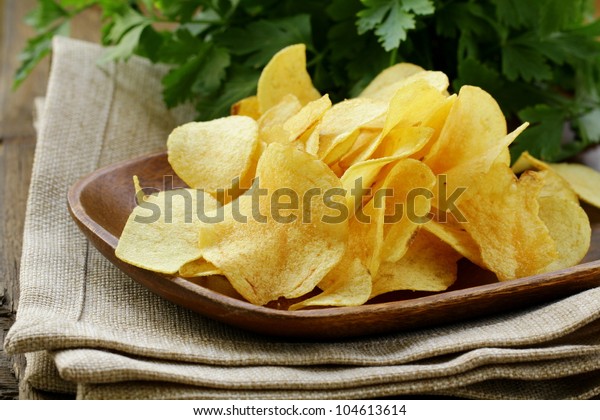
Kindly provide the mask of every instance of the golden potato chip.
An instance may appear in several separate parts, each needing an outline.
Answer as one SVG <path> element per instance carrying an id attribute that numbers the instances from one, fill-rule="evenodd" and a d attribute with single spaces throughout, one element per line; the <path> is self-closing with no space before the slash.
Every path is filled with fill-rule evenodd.
<path id="1" fill-rule="evenodd" d="M 331 101 L 327 94 L 318 99 L 310 102 L 305 105 L 294 115 L 283 124 L 283 128 L 289 133 L 289 141 L 291 142 L 299 138 L 308 130 L 316 124 L 323 116 L 327 110 L 331 108 Z"/>
<path id="2" fill-rule="evenodd" d="M 449 114 L 457 98 L 456 93 L 444 99 L 443 103 L 426 118 L 423 123 L 423 126 L 433 129 L 433 132 L 427 143 L 410 157 L 419 160 L 423 160 L 424 157 L 428 155 L 432 147 L 437 141 Z"/>
<path id="3" fill-rule="evenodd" d="M 224 222 L 202 225 L 200 231 L 200 247 L 204 258 L 221 270 L 240 294 L 251 303 L 261 305 L 280 297 L 295 298 L 310 292 L 341 259 L 345 251 L 348 237 L 348 226 L 346 218 L 341 218 L 338 209 L 341 203 L 329 197 L 338 207 L 323 199 L 326 191 L 339 191 L 340 201 L 345 202 L 341 182 L 325 164 L 312 156 L 293 147 L 276 143 L 267 146 L 259 162 L 256 173 L 260 185 L 256 184 L 246 193 L 225 207 Z M 274 200 L 280 203 L 283 190 L 290 201 L 284 212 L 275 212 L 271 204 Z M 331 223 L 324 222 L 328 217 L 337 220 Z"/>
<path id="4" fill-rule="evenodd" d="M 388 259 L 397 260 L 403 255 L 420 224 L 425 222 L 430 208 L 430 201 L 432 194 L 429 190 L 435 183 L 435 178 L 427 166 L 416 160 L 407 159 L 391 163 L 379 174 L 378 181 L 373 187 L 373 192 L 364 200 L 363 205 L 358 207 L 354 216 L 349 222 L 350 239 L 347 252 L 347 264 L 353 259 L 358 258 L 373 276 L 377 274 L 381 261 Z M 358 198 L 356 194 L 352 194 L 348 196 L 349 207 Z"/>
<path id="5" fill-rule="evenodd" d="M 360 97 L 364 97 L 381 101 L 387 103 L 389 103 L 398 91 L 415 82 L 424 82 L 436 89 L 442 96 L 447 96 L 447 90 L 449 83 L 447 76 L 444 73 L 436 71 L 420 71 L 394 83 L 382 87 L 375 91 L 369 91 L 367 95 L 361 93 Z"/>
<path id="6" fill-rule="evenodd" d="M 321 97 L 320 93 L 314 88 L 309 74 L 306 69 L 306 48 L 304 44 L 297 44 L 286 47 L 275 54 L 264 68 L 258 81 L 257 90 L 258 105 L 259 111 L 262 114 L 270 108 L 280 102 L 283 97 L 288 94 L 292 94 L 296 96 L 302 105 L 304 105 Z"/>
<path id="7" fill-rule="evenodd" d="M 341 158 L 348 154 L 353 148 L 360 135 L 361 131 L 359 128 L 353 131 L 340 134 L 332 139 L 328 139 L 329 144 L 327 153 L 323 156 L 321 158 L 324 162 L 330 166 L 334 166 L 339 164 Z M 323 139 L 321 136 L 319 144 L 322 144 Z"/>
<path id="8" fill-rule="evenodd" d="M 145 198 L 145 195 L 141 196 L 142 193 L 143 195 L 143 188 L 141 187 L 139 179 L 137 175 L 133 175 L 133 180 L 134 188 L 136 199 L 143 198 Z"/>
<path id="9" fill-rule="evenodd" d="M 176 174 L 190 187 L 210 192 L 230 188 L 233 180 L 237 177 L 241 178 L 245 176 L 251 165 L 254 154 L 257 150 L 258 138 L 258 126 L 256 121 L 247 116 L 230 116 L 206 122 L 191 122 L 175 128 L 169 136 L 167 143 L 168 153 L 168 160 Z"/>
<path id="10" fill-rule="evenodd" d="M 240 100 L 232 105 L 231 108 L 230 114 L 233 115 L 247 116 L 255 120 L 259 119 L 261 115 L 258 108 L 258 100 L 256 96 L 251 96 Z"/>
<path id="11" fill-rule="evenodd" d="M 458 194 L 460 189 L 467 188 L 474 182 L 477 182 L 484 174 L 488 172 L 491 166 L 495 163 L 508 167 L 505 163 L 505 157 L 503 152 L 508 152 L 508 147 L 520 133 L 526 129 L 529 123 L 524 123 L 516 129 L 502 138 L 497 139 L 496 142 L 487 149 L 476 156 L 463 162 L 449 170 L 446 174 L 441 174 L 438 178 L 444 183 L 434 190 L 433 207 L 438 210 L 444 212 L 448 210 L 444 201 L 444 197 L 438 196 L 441 190 L 446 191 L 449 195 Z M 541 180 L 539 184 L 544 184 Z"/>
<path id="12" fill-rule="evenodd" d="M 296 140 L 295 141 L 296 146 L 308 153 L 316 157 L 317 157 L 319 146 L 320 137 L 319 134 L 320 122 L 317 122 L 314 126 L 303 133 L 301 137 Z"/>
<path id="13" fill-rule="evenodd" d="M 484 265 L 479 247 L 467 232 L 462 225 L 451 220 L 446 220 L 443 224 L 434 220 L 430 220 L 421 227 L 434 235 L 449 245 L 460 254 L 475 264 L 483 267 Z"/>
<path id="14" fill-rule="evenodd" d="M 527 152 L 523 152 L 512 167 L 513 172 L 517 174 L 530 169 L 536 169 L 544 178 L 544 185 L 539 197 L 556 196 L 578 203 L 578 196 L 567 181 L 555 172 L 549 164 L 532 156 Z"/>
<path id="15" fill-rule="evenodd" d="M 364 304 L 369 298 L 371 291 L 371 276 L 368 270 L 357 257 L 349 262 L 344 260 L 333 269 L 319 285 L 322 288 L 323 292 L 315 296 L 290 306 L 289 310 L 295 310 L 311 306 L 356 306 Z"/>
<path id="16" fill-rule="evenodd" d="M 322 123 L 320 129 L 320 134 L 321 138 L 319 152 L 319 157 L 323 158 L 329 154 L 336 146 L 355 133 L 359 128 L 385 114 L 387 107 L 385 103 L 365 98 L 356 98 L 343 101 L 336 104 L 323 115 Z"/>
<path id="17" fill-rule="evenodd" d="M 369 98 L 376 97 L 378 92 L 388 87 L 393 84 L 401 81 L 417 73 L 426 71 L 423 68 L 417 65 L 409 63 L 398 63 L 383 70 L 370 82 L 368 86 L 364 88 L 359 97 L 364 98 Z"/>
<path id="18" fill-rule="evenodd" d="M 374 153 L 373 158 L 378 158 L 388 156 L 409 156 L 424 147 L 429 141 L 434 133 L 435 129 L 424 126 L 411 126 L 399 125 L 388 133 L 384 142 L 379 146 L 378 150 Z"/>
<path id="19" fill-rule="evenodd" d="M 219 275 L 223 273 L 212 264 L 201 258 L 200 259 L 191 261 L 186 263 L 179 268 L 179 276 L 186 278 L 195 277 L 201 277 L 213 275 Z"/>
<path id="20" fill-rule="evenodd" d="M 396 126 L 419 126 L 439 107 L 444 103 L 445 97 L 436 89 L 424 80 L 418 80 L 405 86 L 397 91 L 390 101 L 383 128 L 377 138 L 354 159 L 354 163 L 369 159 L 387 141 L 386 137 Z M 412 153 L 418 152 L 416 146 Z"/>
<path id="21" fill-rule="evenodd" d="M 552 197 L 561 198 L 575 203 L 579 208 L 579 200 L 577 195 L 566 181 L 551 169 L 547 170 L 543 170 L 538 172 L 544 179 L 544 184 L 540 193 L 539 197 Z"/>
<path id="22" fill-rule="evenodd" d="M 484 267 L 496 274 L 501 281 L 537 274 L 543 271 L 557 256 L 556 246 L 546 226 L 538 215 L 539 206 L 537 198 L 543 186 L 543 178 L 535 172 L 527 171 L 518 180 L 509 167 L 502 163 L 494 163 L 488 172 L 474 179 L 467 171 L 448 172 L 447 179 L 455 185 L 469 185 L 455 205 L 465 218 L 464 228 L 479 246 Z"/>
<path id="23" fill-rule="evenodd" d="M 384 115 L 387 109 L 387 104 L 366 98 L 356 98 L 345 100 L 334 105 L 323 115 L 322 124 L 320 135 L 325 138 L 334 138 L 339 135 L 367 125 L 379 117 Z"/>
<path id="24" fill-rule="evenodd" d="M 557 245 L 558 253 L 558 258 L 551 262 L 544 271 L 554 271 L 573 266 L 579 263 L 584 257 L 589 249 L 591 238 L 591 227 L 587 214 L 576 202 L 556 196 L 547 196 L 538 198 L 539 206 L 539 215 L 548 228 L 550 234 Z"/>
<path id="25" fill-rule="evenodd" d="M 404 257 L 396 262 L 383 263 L 373 281 L 371 298 L 388 292 L 400 290 L 427 291 L 435 292 L 445 290 L 455 282 L 457 277 L 457 261 L 461 258 L 460 254 L 435 236 L 425 230 L 420 229 Z"/>
<path id="26" fill-rule="evenodd" d="M 258 121 L 259 131 L 259 136 L 260 140 L 268 144 L 273 142 L 288 143 L 290 134 L 283 128 L 284 123 L 301 110 L 302 106 L 296 95 L 288 94 L 283 97 L 279 103 L 269 109 L 262 115 Z"/>
<path id="27" fill-rule="evenodd" d="M 507 130 L 505 117 L 497 103 L 488 93 L 479 88 L 471 86 L 462 86 L 457 98 L 452 107 L 437 141 L 432 145 L 429 153 L 423 161 L 437 174 L 447 172 L 449 169 L 476 158 L 486 153 L 507 135 Z M 509 165 L 509 160 L 504 164 Z"/>
<path id="28" fill-rule="evenodd" d="M 198 190 L 188 189 L 178 189 L 149 195 L 135 207 L 129 217 L 121 235 L 115 253 L 118 258 L 132 265 L 159 273 L 174 274 L 178 272 L 180 268 L 191 261 L 197 260 L 203 256 L 198 244 L 198 230 L 201 222 L 197 214 L 215 210 L 217 206 L 216 200 L 211 196 Z"/>
<path id="29" fill-rule="evenodd" d="M 581 200 L 600 209 L 600 173 L 597 171 L 585 165 L 573 163 L 554 163 L 549 164 L 550 168 L 566 181 Z"/>
<path id="30" fill-rule="evenodd" d="M 379 132 L 383 129 L 385 123 L 387 111 L 383 115 L 381 115 L 374 119 L 366 123 L 361 126 L 361 130 L 371 130 Z M 388 110 L 389 104 L 386 104 L 386 111 Z"/>
<path id="31" fill-rule="evenodd" d="M 364 195 L 369 195 L 366 190 L 370 188 L 376 180 L 384 167 L 392 162 L 396 161 L 400 158 L 394 157 L 383 158 L 363 161 L 356 164 L 347 169 L 341 178 L 341 181 L 345 190 L 351 192 L 354 190 L 357 192 L 347 195 L 348 208 L 350 215 L 354 214 L 355 209 L 361 204 Z"/>
<path id="32" fill-rule="evenodd" d="M 515 162 L 511 168 L 515 174 L 519 174 L 526 171 L 534 168 L 541 170 L 545 169 L 549 169 L 549 166 L 544 162 L 533 157 L 527 152 L 523 152 Z"/>
<path id="33" fill-rule="evenodd" d="M 349 149 L 343 156 L 337 160 L 336 164 L 345 171 L 347 169 L 355 163 L 360 163 L 358 156 L 363 153 L 372 143 L 376 141 L 382 129 L 360 128 L 356 139 L 348 139 L 353 142 Z"/>
<path id="34" fill-rule="evenodd" d="M 258 162 L 263 153 L 266 148 L 266 144 L 260 140 L 257 144 L 255 152 L 253 153 L 247 169 L 244 175 L 240 178 L 239 182 L 234 182 L 232 189 L 225 191 L 225 195 L 223 199 L 217 195 L 217 198 L 224 204 L 226 204 L 248 190 L 252 186 L 255 175 Z"/>
<path id="35" fill-rule="evenodd" d="M 431 200 L 433 196 L 432 190 L 436 183 L 436 177 L 426 165 L 419 161 L 410 159 L 400 161 L 395 165 L 386 178 L 383 188 L 388 188 L 393 192 L 393 196 L 385 198 L 385 217 L 393 219 L 384 224 L 384 238 L 381 253 L 381 261 L 395 262 L 401 259 L 406 252 L 412 239 L 419 227 L 430 219 Z"/>

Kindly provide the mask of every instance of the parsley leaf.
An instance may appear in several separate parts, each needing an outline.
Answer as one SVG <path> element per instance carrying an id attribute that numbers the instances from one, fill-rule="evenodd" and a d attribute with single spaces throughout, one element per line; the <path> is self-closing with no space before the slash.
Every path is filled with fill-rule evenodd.
<path id="1" fill-rule="evenodd" d="M 198 43 L 198 48 L 195 54 L 191 56 L 184 64 L 169 71 L 162 81 L 164 87 L 163 96 L 167 106 L 172 107 L 196 97 L 202 97 L 210 95 L 217 91 L 220 87 L 225 76 L 227 67 L 230 65 L 230 57 L 228 52 L 224 49 L 216 46 L 212 43 L 208 42 Z"/>
<path id="2" fill-rule="evenodd" d="M 29 39 L 26 46 L 19 55 L 20 65 L 13 79 L 13 89 L 15 89 L 21 84 L 34 68 L 44 57 L 48 55 L 51 49 L 52 39 L 55 35 L 66 35 L 69 31 L 69 22 L 67 21 L 58 26 L 47 30 L 34 37 Z"/>
<path id="3" fill-rule="evenodd" d="M 218 36 L 218 42 L 227 48 L 233 54 L 247 57 L 246 64 L 251 67 L 258 68 L 265 65 L 274 54 L 286 46 L 301 43 L 305 43 L 309 49 L 312 45 L 310 17 L 304 14 L 283 19 L 263 20 L 253 22 L 242 28 L 233 28 Z"/>
<path id="4" fill-rule="evenodd" d="M 123 35 L 118 44 L 108 49 L 104 56 L 100 59 L 100 63 L 103 63 L 114 60 L 125 60 L 132 56 L 138 45 L 142 33 L 150 23 L 146 22 L 136 26 L 129 30 Z"/>
<path id="5" fill-rule="evenodd" d="M 243 67 L 236 66 L 231 69 L 227 82 L 224 85 L 221 90 L 197 102 L 196 108 L 199 120 L 209 120 L 229 114 L 230 110 L 232 104 L 244 98 L 255 94 L 260 71 L 250 69 Z"/>
<path id="6" fill-rule="evenodd" d="M 511 150 L 511 154 L 515 159 L 524 151 L 528 151 L 532 154 L 539 157 L 544 160 L 554 160 L 555 156 L 560 153 L 564 122 L 566 115 L 562 109 L 553 108 L 547 105 L 537 105 L 533 107 L 526 108 L 519 113 L 519 117 L 524 121 L 528 121 L 530 125 L 515 141 Z M 545 138 L 543 142 L 538 141 L 539 138 Z"/>
<path id="7" fill-rule="evenodd" d="M 525 82 L 549 80 L 552 76 L 552 71 L 545 56 L 533 45 L 525 41 L 515 40 L 506 44 L 502 50 L 502 68 L 503 72 L 509 80 L 516 80 L 521 77 Z"/>
<path id="8" fill-rule="evenodd" d="M 24 19 L 25 23 L 42 31 L 48 30 L 57 20 L 68 16 L 68 12 L 53 0 L 39 0 L 39 7 L 33 10 L 26 15 Z"/>
<path id="9" fill-rule="evenodd" d="M 360 0 L 367 8 L 358 13 L 357 25 L 359 34 L 363 34 L 373 29 L 385 51 L 390 51 L 399 47 L 400 43 L 406 39 L 407 35 L 407 31 L 415 28 L 415 15 L 428 15 L 434 13 L 434 7 L 430 0 Z"/>

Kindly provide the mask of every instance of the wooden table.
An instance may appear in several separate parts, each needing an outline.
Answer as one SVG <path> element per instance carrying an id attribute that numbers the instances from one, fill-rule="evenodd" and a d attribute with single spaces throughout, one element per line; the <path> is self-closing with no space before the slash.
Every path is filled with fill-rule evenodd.
<path id="1" fill-rule="evenodd" d="M 22 23 L 24 15 L 36 5 L 36 0 L 0 0 L 0 256 L 0 399 L 13 399 L 18 397 L 18 378 L 22 376 L 25 364 L 23 356 L 9 358 L 4 352 L 1 344 L 8 329 L 13 323 L 19 300 L 18 276 L 22 243 L 22 235 L 27 196 L 35 146 L 35 136 L 32 113 L 34 98 L 45 94 L 50 59 L 45 59 L 16 92 L 11 89 L 13 75 L 18 66 L 18 53 L 25 45 L 28 38 L 34 34 L 33 30 Z M 91 9 L 75 19 L 72 26 L 72 37 L 98 42 L 100 33 L 100 11 L 95 9 Z"/>

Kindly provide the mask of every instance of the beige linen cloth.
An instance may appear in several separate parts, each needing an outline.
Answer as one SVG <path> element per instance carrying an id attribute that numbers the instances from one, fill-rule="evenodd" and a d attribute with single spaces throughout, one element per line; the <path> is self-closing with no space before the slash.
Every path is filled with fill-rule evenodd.
<path id="1" fill-rule="evenodd" d="M 278 399 L 363 398 L 426 395 L 478 398 L 592 398 L 600 394 L 600 288 L 526 310 L 440 327 L 367 338 L 333 341 L 292 341 L 258 335 L 232 328 L 181 308 L 152 294 L 116 269 L 87 242 L 67 213 L 66 194 L 70 184 L 99 167 L 164 148 L 171 128 L 194 117 L 188 110 L 167 111 L 162 104 L 160 79 L 165 70 L 135 57 L 125 63 L 96 64 L 103 51 L 98 45 L 56 37 L 49 85 L 39 122 L 39 134 L 27 211 L 21 271 L 21 298 L 16 322 L 6 338 L 5 347 L 9 353 L 26 353 L 28 363 L 22 386 L 24 398 L 39 398 L 46 392 L 73 394 L 81 399 L 160 398 Z"/>

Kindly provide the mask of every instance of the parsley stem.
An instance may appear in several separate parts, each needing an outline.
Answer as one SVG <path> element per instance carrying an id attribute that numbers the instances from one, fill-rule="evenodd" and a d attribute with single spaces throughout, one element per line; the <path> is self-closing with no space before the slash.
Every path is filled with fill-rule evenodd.
<path id="1" fill-rule="evenodd" d="M 398 49 L 394 49 L 391 51 L 390 58 L 389 66 L 396 64 L 397 57 L 397 53 Z"/>

